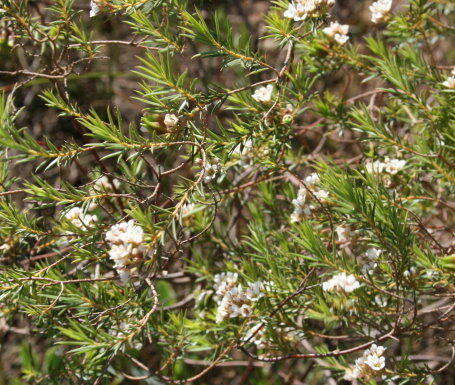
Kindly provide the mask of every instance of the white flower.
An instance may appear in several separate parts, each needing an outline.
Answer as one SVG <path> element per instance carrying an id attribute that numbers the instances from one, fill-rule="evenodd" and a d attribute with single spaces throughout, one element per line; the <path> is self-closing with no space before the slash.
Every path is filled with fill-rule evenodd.
<path id="1" fill-rule="evenodd" d="M 338 42 L 341 45 L 345 44 L 348 41 L 349 37 L 350 36 L 339 34 L 335 34 L 334 36 L 334 40 Z"/>
<path id="2" fill-rule="evenodd" d="M 216 301 L 219 303 L 216 316 L 216 322 L 222 322 L 225 318 L 247 317 L 251 315 L 253 311 L 253 304 L 261 298 L 264 294 L 264 288 L 261 282 L 248 283 L 247 287 L 241 286 L 243 285 L 231 286 L 236 276 L 234 275 L 226 275 L 223 279 L 224 284 L 216 288 L 216 292 L 223 295 L 221 299 Z M 231 282 L 229 286 L 227 284 L 230 280 Z"/>
<path id="3" fill-rule="evenodd" d="M 416 274 L 416 271 L 415 267 L 411 267 L 410 269 L 404 271 L 403 274 L 404 277 L 409 277 Z"/>
<path id="4" fill-rule="evenodd" d="M 320 179 L 317 173 L 313 173 L 309 175 L 304 179 L 304 181 L 308 186 L 312 186 L 318 184 Z"/>
<path id="5" fill-rule="evenodd" d="M 114 189 L 118 189 L 120 186 L 120 182 L 119 180 L 114 178 L 112 181 L 112 183 L 110 182 L 108 177 L 104 175 L 95 180 L 93 187 L 93 190 L 98 192 L 113 191 Z"/>
<path id="6" fill-rule="evenodd" d="M 371 248 L 367 250 L 365 254 L 368 258 L 375 259 L 379 258 L 382 252 L 382 250 L 374 248 Z"/>
<path id="7" fill-rule="evenodd" d="M 377 268 L 378 264 L 375 262 L 367 262 L 369 263 L 365 263 L 362 267 L 362 273 L 366 275 L 370 275 L 374 274 L 374 270 Z"/>
<path id="8" fill-rule="evenodd" d="M 298 210 L 294 209 L 294 210 L 291 214 L 290 219 L 291 223 L 296 223 L 300 222 L 303 218 L 303 212 L 300 210 Z"/>
<path id="9" fill-rule="evenodd" d="M 291 202 L 294 206 L 294 210 L 291 216 L 291 223 L 295 223 L 301 221 L 305 215 L 309 216 L 314 209 L 316 205 L 306 202 L 307 198 L 307 190 L 305 187 L 301 187 L 298 192 L 297 197 Z M 329 192 L 321 189 L 317 189 L 312 192 L 311 198 L 315 198 L 320 201 L 325 202 L 329 196 Z M 313 186 L 319 179 L 317 174 L 312 174 L 305 179 L 305 181 L 309 186 Z"/>
<path id="10" fill-rule="evenodd" d="M 248 285 L 245 290 L 245 294 L 246 298 L 252 301 L 256 301 L 263 297 L 264 293 L 264 285 L 263 283 L 258 281 L 259 282 L 248 283 Z"/>
<path id="11" fill-rule="evenodd" d="M 174 114 L 166 114 L 164 118 L 164 125 L 165 123 L 166 127 L 171 128 L 175 127 L 178 123 L 179 122 L 179 118 Z"/>
<path id="12" fill-rule="evenodd" d="M 210 182 L 215 178 L 217 173 L 221 170 L 221 167 L 218 161 L 218 160 L 215 159 L 212 163 L 208 162 L 207 161 L 205 165 L 204 176 L 204 181 L 206 182 Z"/>
<path id="13" fill-rule="evenodd" d="M 354 366 L 354 367 L 346 369 L 343 378 L 344 379 L 348 381 L 353 381 L 359 378 L 361 374 L 357 366 Z"/>
<path id="14" fill-rule="evenodd" d="M 246 166 L 251 163 L 254 159 L 253 142 L 250 138 L 237 146 L 236 147 L 233 152 L 233 154 L 237 155 L 239 157 L 239 161 L 240 165 L 245 166 Z"/>
<path id="15" fill-rule="evenodd" d="M 442 83 L 443 86 L 450 89 L 455 89 L 455 76 L 450 76 L 443 82 Z M 454 71 L 451 72 L 454 73 Z"/>
<path id="16" fill-rule="evenodd" d="M 229 272 L 223 272 L 225 273 L 216 274 L 214 277 L 214 287 L 216 295 L 222 297 L 230 290 L 234 287 L 236 286 L 238 279 L 238 275 L 237 273 Z"/>
<path id="17" fill-rule="evenodd" d="M 117 179 L 112 179 L 112 183 L 106 175 L 103 175 L 94 180 L 93 185 L 90 190 L 95 193 L 103 193 L 115 191 L 120 187 L 120 181 Z M 94 196 L 90 201 L 88 208 L 90 210 L 95 210 L 98 206 L 97 200 L 101 198 Z"/>
<path id="18" fill-rule="evenodd" d="M 311 211 L 310 205 L 306 205 L 306 201 L 307 193 L 306 189 L 303 187 L 301 187 L 298 192 L 297 197 L 291 202 L 294 206 L 294 210 L 292 214 L 291 215 L 291 223 L 295 223 L 300 221 L 302 220 L 304 215 L 308 215 L 312 212 Z"/>
<path id="19" fill-rule="evenodd" d="M 122 280 L 128 279 L 130 274 L 129 273 L 135 262 L 143 256 L 144 256 L 147 250 L 144 245 L 134 246 L 131 244 L 121 244 L 119 245 L 113 244 L 108 252 L 110 259 L 114 261 L 114 267 L 119 274 Z M 125 274 L 126 271 L 129 274 Z"/>
<path id="20" fill-rule="evenodd" d="M 355 290 L 360 287 L 360 283 L 356 279 L 354 275 L 347 275 L 344 272 L 334 276 L 329 280 L 323 283 L 322 287 L 324 291 L 343 291 L 349 293 Z"/>
<path id="21" fill-rule="evenodd" d="M 382 356 L 386 348 L 382 346 L 378 346 L 374 343 L 370 348 L 364 352 L 363 359 L 363 364 L 368 366 L 372 369 L 376 371 L 378 371 L 384 368 L 385 366 L 385 357 Z"/>
<path id="22" fill-rule="evenodd" d="M 349 38 L 348 33 L 349 29 L 349 25 L 343 25 L 337 22 L 332 22 L 329 26 L 323 29 L 323 32 L 328 36 L 336 41 L 341 45 L 346 43 Z"/>
<path id="23" fill-rule="evenodd" d="M 241 143 L 233 150 L 234 154 L 241 156 L 245 155 L 245 153 L 248 153 L 253 147 L 253 143 L 252 139 L 248 139 L 242 143 Z"/>
<path id="24" fill-rule="evenodd" d="M 305 203 L 307 194 L 307 190 L 303 187 L 301 187 L 298 192 L 297 196 L 292 202 L 294 206 L 303 206 Z"/>
<path id="25" fill-rule="evenodd" d="M 337 281 L 333 278 L 331 278 L 331 279 L 322 283 L 322 289 L 325 291 L 335 291 L 335 290 L 337 287 Z"/>
<path id="26" fill-rule="evenodd" d="M 378 346 L 375 344 L 373 344 L 369 349 L 364 352 L 368 355 L 376 355 L 378 356 L 383 355 L 384 351 L 385 353 L 386 348 L 382 346 Z"/>
<path id="27" fill-rule="evenodd" d="M 138 226 L 134 220 L 131 220 L 127 222 L 122 222 L 111 227 L 106 233 L 105 237 L 107 241 L 115 244 L 122 243 L 130 243 L 136 245 L 141 244 L 144 240 L 144 236 L 143 229 L 139 226 Z"/>
<path id="28" fill-rule="evenodd" d="M 392 175 L 396 174 L 400 171 L 406 166 L 406 162 L 405 160 L 393 159 L 385 158 L 384 167 L 384 171 Z"/>
<path id="29" fill-rule="evenodd" d="M 326 201 L 329 196 L 329 192 L 325 190 L 320 189 L 315 191 L 314 190 L 314 194 L 317 199 L 323 202 Z"/>
<path id="30" fill-rule="evenodd" d="M 349 275 L 344 278 L 340 284 L 340 285 L 345 292 L 351 292 L 355 290 L 360 287 L 360 283 L 356 280 L 354 275 Z"/>
<path id="31" fill-rule="evenodd" d="M 349 240 L 351 233 L 349 229 L 343 226 L 337 226 L 335 229 L 338 239 L 341 243 L 347 243 Z"/>
<path id="32" fill-rule="evenodd" d="M 307 203 L 307 197 L 314 198 L 320 201 L 325 202 L 329 196 L 329 192 L 325 190 L 319 189 L 312 189 L 312 194 L 310 197 L 307 193 L 307 187 L 309 188 L 313 187 L 319 181 L 319 177 L 315 172 L 304 179 L 306 187 L 304 186 L 299 189 L 298 193 L 296 198 L 291 201 L 294 206 L 294 210 L 291 216 L 291 223 L 295 223 L 301 221 L 305 215 L 310 215 L 312 211 L 316 206 L 311 203 Z"/>
<path id="33" fill-rule="evenodd" d="M 81 228 L 86 228 L 92 226 L 98 219 L 96 215 L 85 214 L 82 209 L 83 208 L 77 207 L 73 207 L 63 215 L 69 221 L 75 226 Z"/>
<path id="34" fill-rule="evenodd" d="M 293 3 L 290 3 L 287 10 L 285 11 L 283 15 L 284 17 L 293 19 L 295 21 L 299 21 L 304 20 L 308 16 L 306 12 L 305 11 L 305 7 L 301 2 L 297 2 L 297 4 Z"/>
<path id="35" fill-rule="evenodd" d="M 100 11 L 100 7 L 97 1 L 93 0 L 91 0 L 90 3 L 90 9 L 89 16 L 92 17 L 96 16 Z"/>
<path id="36" fill-rule="evenodd" d="M 373 23 L 377 23 L 384 19 L 384 17 L 388 14 L 391 9 L 392 5 L 392 0 L 379 0 L 375 2 L 368 8 L 371 12 L 371 20 Z"/>
<path id="37" fill-rule="evenodd" d="M 378 371 L 384 368 L 385 366 L 385 358 L 382 356 L 370 355 L 365 358 L 364 363 L 369 366 L 372 370 Z"/>
<path id="38" fill-rule="evenodd" d="M 252 96 L 253 99 L 259 102 L 263 103 L 267 103 L 271 100 L 274 89 L 273 85 L 266 85 L 268 86 L 261 87 L 255 90 L 255 91 Z"/>
<path id="39" fill-rule="evenodd" d="M 378 306 L 383 307 L 385 307 L 387 304 L 387 299 L 384 297 L 379 296 L 381 295 L 376 295 L 375 298 L 375 302 Z"/>

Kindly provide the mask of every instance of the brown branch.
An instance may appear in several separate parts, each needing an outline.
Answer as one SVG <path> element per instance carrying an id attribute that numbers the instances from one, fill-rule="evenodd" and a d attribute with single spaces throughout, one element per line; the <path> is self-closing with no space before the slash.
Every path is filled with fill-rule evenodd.
<path id="1" fill-rule="evenodd" d="M 42 73 L 33 72 L 26 70 L 18 70 L 14 71 L 0 71 L 0 75 L 14 76 L 23 75 L 29 76 L 38 77 L 49 79 L 61 79 L 66 78 L 69 74 L 70 73 L 66 73 L 59 75 L 54 75 Z"/>
<path id="2" fill-rule="evenodd" d="M 62 281 L 53 279 L 46 277 L 34 277 L 30 277 L 18 278 L 18 281 L 42 281 L 49 282 L 42 287 L 65 284 L 84 283 L 96 282 L 107 281 L 111 281 L 119 279 L 118 277 L 110 277 L 94 278 L 90 278 L 70 280 L 66 280 Z"/>
<path id="3" fill-rule="evenodd" d="M 123 45 L 141 48 L 153 50 L 159 50 L 159 48 L 140 44 L 140 42 L 135 42 L 134 40 L 130 41 L 114 40 L 94 40 L 96 41 L 92 41 L 85 43 L 79 43 L 71 44 L 67 47 L 70 48 L 74 48 L 83 46 L 94 45 Z"/>
<path id="4" fill-rule="evenodd" d="M 13 194 L 23 193 L 25 191 L 21 189 L 17 189 L 19 190 L 12 190 L 8 191 L 0 192 L 0 196 L 12 195 Z"/>
<path id="5" fill-rule="evenodd" d="M 343 350 L 336 350 L 330 351 L 326 353 L 299 353 L 286 355 L 277 357 L 265 358 L 254 357 L 251 353 L 247 352 L 250 357 L 266 362 L 276 362 L 288 359 L 309 358 L 317 358 L 336 357 L 367 349 L 368 348 L 375 343 L 391 338 L 393 338 L 395 331 L 395 327 L 392 331 L 374 340 L 352 348 Z"/>

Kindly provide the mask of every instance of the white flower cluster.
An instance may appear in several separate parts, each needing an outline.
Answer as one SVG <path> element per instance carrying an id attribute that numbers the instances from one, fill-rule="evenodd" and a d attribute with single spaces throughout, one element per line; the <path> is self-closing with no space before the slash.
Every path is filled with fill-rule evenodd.
<path id="1" fill-rule="evenodd" d="M 343 291 L 347 293 L 352 292 L 360 287 L 360 283 L 356 279 L 354 275 L 348 275 L 344 272 L 334 276 L 329 280 L 323 283 L 322 287 L 324 291 Z"/>
<path id="2" fill-rule="evenodd" d="M 393 159 L 386 157 L 383 162 L 378 160 L 371 162 L 366 163 L 365 169 L 370 173 L 380 173 L 384 172 L 393 175 L 397 174 L 400 171 L 406 166 L 406 160 Z"/>
<path id="3" fill-rule="evenodd" d="M 238 274 L 231 272 L 225 272 L 214 275 L 214 287 L 216 296 L 215 299 L 217 302 L 221 301 L 222 297 L 231 289 L 236 286 L 238 279 Z"/>
<path id="4" fill-rule="evenodd" d="M 253 94 L 252 93 L 252 97 L 255 101 L 263 103 L 267 103 L 271 101 L 274 89 L 273 85 L 269 84 L 269 85 L 257 88 Z"/>
<path id="5" fill-rule="evenodd" d="M 386 15 L 390 12 L 392 5 L 392 1 L 394 0 L 379 0 L 375 2 L 369 7 L 369 8 L 371 12 L 371 21 L 374 23 L 378 23 L 384 19 Z"/>
<path id="6" fill-rule="evenodd" d="M 216 319 L 216 322 L 221 322 L 227 318 L 235 318 L 240 316 L 247 317 L 251 315 L 253 310 L 253 304 L 259 300 L 264 294 L 264 285 L 260 282 L 248 283 L 246 287 L 236 283 L 238 280 L 238 274 L 229 272 L 215 275 L 214 279 L 215 281 L 214 287 L 216 295 L 215 296 L 215 300 L 218 304 Z"/>
<path id="7" fill-rule="evenodd" d="M 92 226 L 98 219 L 96 215 L 92 215 L 85 213 L 82 208 L 78 207 L 73 207 L 64 214 L 65 219 L 69 221 L 75 226 L 82 229 L 86 229 Z"/>
<path id="8" fill-rule="evenodd" d="M 356 360 L 354 367 L 347 370 L 344 379 L 349 380 L 354 380 L 360 378 L 366 378 L 370 377 L 385 367 L 385 358 L 383 354 L 386 349 L 385 347 L 374 344 L 370 348 L 365 351 L 363 355 Z"/>
<path id="9" fill-rule="evenodd" d="M 452 70 L 451 74 L 452 76 L 447 77 L 447 79 L 443 82 L 442 83 L 443 86 L 450 89 L 455 89 L 455 66 Z"/>
<path id="10" fill-rule="evenodd" d="M 287 9 L 282 16 L 292 19 L 295 21 L 299 21 L 304 20 L 308 17 L 316 17 L 320 16 L 328 10 L 328 9 L 335 4 L 335 0 L 297 0 L 290 3 Z"/>
<path id="11" fill-rule="evenodd" d="M 110 258 L 115 262 L 114 266 L 123 282 L 129 279 L 131 270 L 135 261 L 140 258 L 143 257 L 147 250 L 145 245 L 143 244 L 144 238 L 143 229 L 133 220 L 126 222 L 122 222 L 111 227 L 106 233 L 105 237 L 107 242 L 109 242 L 111 247 L 108 253 Z"/>
<path id="12" fill-rule="evenodd" d="M 291 222 L 294 223 L 301 221 L 305 215 L 310 215 L 312 211 L 318 206 L 312 203 L 307 203 L 307 190 L 305 187 L 301 187 L 298 192 L 297 196 L 292 202 L 294 209 L 293 213 L 291 215 Z M 307 188 L 311 189 L 312 193 L 319 201 L 324 202 L 326 201 L 329 195 L 328 191 L 319 188 L 315 185 L 319 182 L 319 177 L 316 173 L 312 173 L 303 180 Z"/>
<path id="13" fill-rule="evenodd" d="M 327 12 L 329 8 L 335 4 L 335 0 L 296 0 L 295 2 L 291 2 L 283 15 L 284 17 L 292 19 L 295 21 L 299 21 L 304 20 L 309 17 L 317 17 L 322 15 Z M 337 22 L 332 22 L 329 26 L 323 29 L 323 32 L 332 39 L 341 45 L 345 44 L 349 38 L 348 33 L 349 29 L 349 25 L 344 25 Z"/>
<path id="14" fill-rule="evenodd" d="M 93 0 L 91 0 L 90 3 L 90 9 L 89 16 L 92 17 L 96 16 L 100 11 L 100 7 L 97 1 Z"/>
<path id="15" fill-rule="evenodd" d="M 323 32 L 328 36 L 333 39 L 338 43 L 341 45 L 345 44 L 348 40 L 349 38 L 348 33 L 349 29 L 349 25 L 344 25 L 337 22 L 332 22 L 329 26 L 323 29 Z"/>

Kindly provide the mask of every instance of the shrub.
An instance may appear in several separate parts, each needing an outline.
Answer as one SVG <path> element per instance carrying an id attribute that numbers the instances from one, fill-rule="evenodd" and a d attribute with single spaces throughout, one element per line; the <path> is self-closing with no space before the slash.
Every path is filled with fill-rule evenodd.
<path id="1" fill-rule="evenodd" d="M 4 333 L 2 358 L 9 383 L 145 383 L 281 384 L 286 383 L 450 384 L 454 374 L 454 280 L 453 215 L 455 74 L 453 70 L 453 3 L 428 0 L 342 4 L 327 0 L 222 3 L 169 0 L 92 0 L 91 7 L 69 0 L 38 2 L 1 0 L 3 94 L 0 101 L 0 143 L 2 150 L 0 208 L 2 266 L 0 270 L 1 300 Z"/>

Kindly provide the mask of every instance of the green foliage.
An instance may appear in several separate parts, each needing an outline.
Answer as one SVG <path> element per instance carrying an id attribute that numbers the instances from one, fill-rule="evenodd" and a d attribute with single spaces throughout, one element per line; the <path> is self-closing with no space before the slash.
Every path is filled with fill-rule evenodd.
<path id="1" fill-rule="evenodd" d="M 43 6 L 44 14 L 34 11 L 33 3 L 1 0 L 2 30 L 14 37 L 10 62 L 19 69 L 6 67 L 0 73 L 16 81 L 0 97 L 0 254 L 0 318 L 13 332 L 24 323 L 29 337 L 21 338 L 10 383 L 93 384 L 232 383 L 229 373 L 255 384 L 291 383 L 294 378 L 313 385 L 339 381 L 360 366 L 356 382 L 368 384 L 433 384 L 450 382 L 454 308 L 453 193 L 455 154 L 455 86 L 450 85 L 453 56 L 441 41 L 453 42 L 453 10 L 448 3 L 425 0 L 412 1 L 388 12 L 377 26 L 359 21 L 351 29 L 349 42 L 342 43 L 324 29 L 337 19 L 337 9 L 324 4 L 303 21 L 282 16 L 291 3 L 284 0 L 272 2 L 253 26 L 246 8 L 235 18 L 217 2 L 97 0 L 100 14 L 90 20 L 74 1 L 60 0 Z M 100 62 L 113 48 L 137 55 L 138 63 L 127 75 L 135 90 L 128 102 L 140 107 L 140 114 L 132 114 L 114 103 L 92 104 L 93 98 L 78 87 L 89 77 L 108 95 L 115 72 L 84 73 L 90 64 Z M 96 37 L 103 19 L 128 30 L 132 40 L 106 40 Z M 53 115 L 59 132 L 31 125 L 36 108 Z M 373 344 L 387 347 L 382 367 L 376 369 L 358 358 L 373 352 Z M 32 104 L 20 93 L 29 87 L 34 91 Z M 218 370 L 219 365 L 234 366 L 246 363 L 246 369 Z M 40 57 L 35 67 L 23 66 L 32 57 Z"/>

